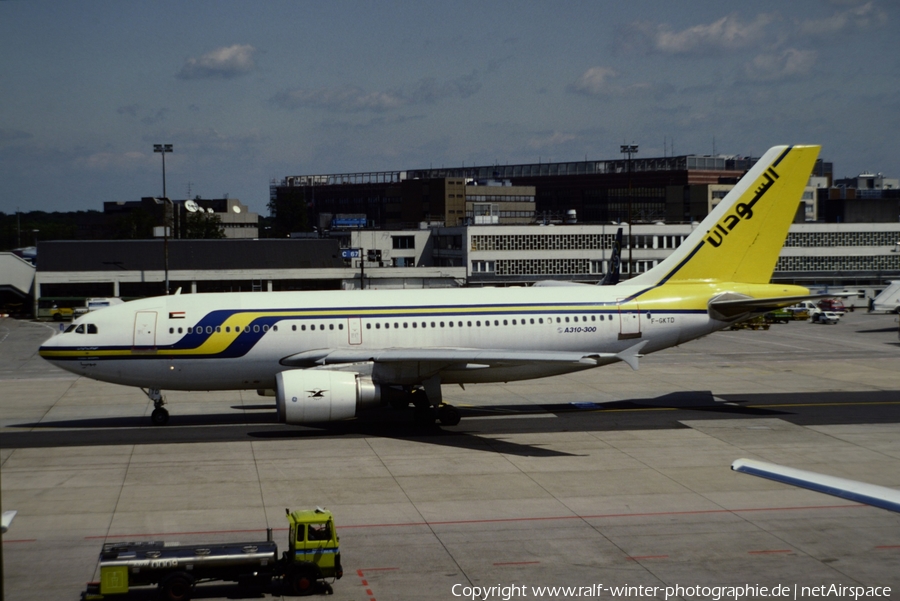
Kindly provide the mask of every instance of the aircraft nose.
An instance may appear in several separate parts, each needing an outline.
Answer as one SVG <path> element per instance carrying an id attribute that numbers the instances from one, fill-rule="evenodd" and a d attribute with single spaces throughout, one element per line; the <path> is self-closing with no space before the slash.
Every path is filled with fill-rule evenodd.
<path id="1" fill-rule="evenodd" d="M 62 336 L 58 334 L 51 337 L 42 343 L 38 350 L 39 355 L 45 358 L 45 359 L 49 358 L 46 353 L 51 351 L 59 346 L 59 340 Z"/>

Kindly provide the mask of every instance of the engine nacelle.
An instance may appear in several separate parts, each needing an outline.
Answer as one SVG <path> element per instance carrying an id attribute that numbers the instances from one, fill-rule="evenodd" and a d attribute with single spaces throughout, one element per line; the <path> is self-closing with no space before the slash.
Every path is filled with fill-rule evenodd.
<path id="1" fill-rule="evenodd" d="M 381 396 L 379 385 L 373 383 L 371 378 L 350 372 L 310 369 L 297 369 L 280 372 L 276 376 L 276 403 L 279 421 L 290 424 L 300 424 L 340 420 L 354 417 L 359 409 L 379 404 Z"/>

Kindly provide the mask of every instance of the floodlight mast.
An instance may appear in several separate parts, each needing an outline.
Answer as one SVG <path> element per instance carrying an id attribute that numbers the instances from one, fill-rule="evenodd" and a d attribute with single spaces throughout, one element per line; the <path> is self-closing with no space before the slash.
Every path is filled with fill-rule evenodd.
<path id="1" fill-rule="evenodd" d="M 165 281 L 165 294 L 168 295 L 170 287 L 169 283 L 168 266 L 168 241 L 169 219 L 169 206 L 173 203 L 167 198 L 166 187 L 165 162 L 165 154 L 173 152 L 173 144 L 154 144 L 154 152 L 162 154 L 163 197 L 164 221 L 163 227 L 164 237 L 164 259 Z"/>
<path id="2" fill-rule="evenodd" d="M 173 152 L 173 144 L 154 144 L 154 153 L 162 153 L 162 166 L 163 188 L 163 197 L 167 199 L 166 186 L 165 156 L 164 154 Z"/>
<path id="3" fill-rule="evenodd" d="M 628 247 L 629 251 L 628 266 L 628 270 L 629 278 L 634 277 L 634 266 L 632 258 L 633 241 L 632 232 L 632 223 L 633 219 L 632 208 L 632 156 L 638 152 L 638 144 L 620 145 L 620 152 L 627 155 L 628 189 L 627 203 L 628 213 Z"/>

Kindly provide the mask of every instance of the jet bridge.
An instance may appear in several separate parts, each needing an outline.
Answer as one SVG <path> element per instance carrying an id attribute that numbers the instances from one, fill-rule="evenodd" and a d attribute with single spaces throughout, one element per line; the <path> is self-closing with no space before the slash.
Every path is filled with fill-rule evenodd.
<path id="1" fill-rule="evenodd" d="M 0 305 L 11 303 L 17 303 L 25 300 L 30 296 L 33 288 L 35 269 L 34 265 L 11 252 L 0 252 Z"/>

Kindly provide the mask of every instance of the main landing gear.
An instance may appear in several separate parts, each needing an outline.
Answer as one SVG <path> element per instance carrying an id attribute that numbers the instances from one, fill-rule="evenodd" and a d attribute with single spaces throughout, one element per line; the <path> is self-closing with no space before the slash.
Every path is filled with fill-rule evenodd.
<path id="1" fill-rule="evenodd" d="M 146 389 L 140 388 L 154 404 L 154 409 L 151 414 L 151 420 L 153 425 L 160 426 L 167 425 L 169 418 L 169 412 L 163 407 L 166 402 L 159 389 Z"/>
<path id="2" fill-rule="evenodd" d="M 461 422 L 461 416 L 459 410 L 454 406 L 443 403 L 442 398 L 439 379 L 435 376 L 423 382 L 421 388 L 416 388 L 405 394 L 402 398 L 390 400 L 393 407 L 400 409 L 405 408 L 411 403 L 413 407 L 413 418 L 416 425 L 423 427 L 433 427 L 437 421 L 443 426 L 456 426 Z"/>

